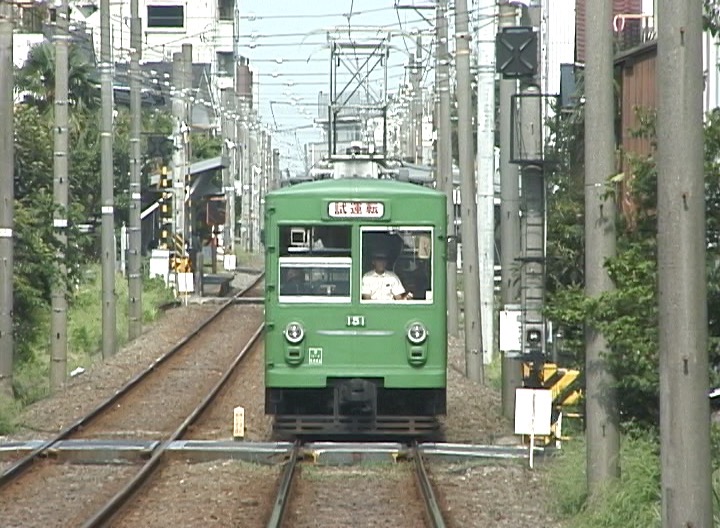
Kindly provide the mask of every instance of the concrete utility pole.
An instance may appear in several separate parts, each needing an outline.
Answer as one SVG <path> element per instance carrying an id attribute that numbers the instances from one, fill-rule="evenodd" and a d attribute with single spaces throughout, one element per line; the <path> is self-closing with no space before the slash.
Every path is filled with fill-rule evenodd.
<path id="1" fill-rule="evenodd" d="M 455 0 L 456 58 L 458 115 L 458 133 L 461 188 L 462 222 L 462 260 L 464 291 L 464 319 L 466 376 L 476 382 L 484 383 L 484 369 L 482 353 L 483 338 L 480 316 L 480 293 L 478 259 L 477 212 L 473 144 L 470 63 L 470 38 L 467 5 L 467 0 Z"/>
<path id="2" fill-rule="evenodd" d="M 522 174 L 521 229 L 522 265 L 520 274 L 521 284 L 521 334 L 524 341 L 522 345 L 523 359 L 536 365 L 545 360 L 545 322 L 543 313 L 545 297 L 545 184 L 543 167 L 542 102 L 539 86 L 530 84 L 522 89 L 517 117 L 515 148 L 520 151 L 516 156 L 523 161 Z"/>
<path id="3" fill-rule="evenodd" d="M 415 95 L 416 104 L 414 122 L 415 120 L 415 164 L 423 164 L 423 111 L 424 105 L 422 83 L 423 70 L 422 63 L 422 54 L 423 50 L 422 43 L 422 37 L 418 36 L 416 42 L 416 48 L 415 59 L 416 63 L 415 72 L 417 88 Z"/>
<path id="4" fill-rule="evenodd" d="M 260 138 L 257 121 L 253 112 L 250 134 L 249 151 L 251 155 L 250 168 L 250 187 L 248 194 L 250 205 L 249 217 L 250 221 L 249 225 L 250 233 L 249 239 L 250 243 L 250 252 L 258 252 L 258 232 L 257 227 L 259 183 L 262 169 L 261 149 Z"/>
<path id="5" fill-rule="evenodd" d="M 494 280 L 495 244 L 494 186 L 495 168 L 495 35 L 496 31 L 495 16 L 495 0 L 481 0 L 477 6 L 481 18 L 478 27 L 477 124 L 477 228 L 478 237 L 481 320 L 482 328 L 483 362 L 488 363 L 493 359 L 495 344 Z"/>
<path id="6" fill-rule="evenodd" d="M 711 488 L 710 421 L 708 394 L 709 376 L 707 339 L 706 240 L 703 139 L 702 0 L 687 0 L 683 2 L 660 1 L 657 60 L 658 216 L 659 332 L 662 519 L 662 527 L 710 527 L 713 521 Z"/>
<path id="7" fill-rule="evenodd" d="M 517 81 L 513 79 L 501 79 L 499 83 L 500 160 L 501 198 L 500 242 L 501 248 L 501 286 L 502 302 L 505 307 L 519 304 L 520 300 L 519 277 L 518 273 L 520 252 L 519 185 L 519 173 L 517 165 L 510 163 L 511 153 L 511 103 L 517 89 Z M 515 397 L 515 390 L 522 386 L 522 363 L 519 350 L 512 352 L 504 351 L 502 359 L 502 403 L 503 415 L 510 419 L 514 419 Z M 499 6 L 499 28 L 516 26 L 517 7 L 502 1 Z"/>
<path id="8" fill-rule="evenodd" d="M 240 199 L 240 226 L 239 233 L 235 227 L 236 236 L 240 241 L 240 247 L 242 251 L 247 252 L 249 247 L 247 224 L 247 212 L 249 206 L 247 202 L 248 170 L 248 158 L 247 123 L 245 122 L 246 110 L 245 104 L 243 98 L 238 96 L 236 91 L 236 107 L 238 116 L 235 122 L 237 132 L 238 144 L 236 152 L 236 167 L 237 165 L 236 179 L 239 183 L 241 192 Z M 237 206 L 237 197 L 236 199 L 236 208 Z"/>
<path id="9" fill-rule="evenodd" d="M 272 152 L 271 135 L 266 131 L 262 131 L 263 145 L 263 170 L 261 183 L 259 192 L 258 201 L 257 235 L 258 237 L 257 246 L 259 252 L 263 244 L 262 235 L 264 228 L 264 211 L 263 206 L 266 193 L 267 193 L 272 175 Z"/>
<path id="10" fill-rule="evenodd" d="M 129 289 L 128 306 L 128 325 L 129 339 L 133 340 L 141 335 L 143 311 L 142 300 L 142 281 L 141 258 L 142 243 L 141 222 L 141 168 L 142 164 L 141 149 L 142 110 L 141 105 L 141 72 L 139 63 L 142 55 L 141 20 L 139 16 L 138 0 L 131 0 L 131 17 L 130 22 L 131 32 L 130 45 L 131 49 L 129 73 L 131 126 L 130 135 L 130 173 L 129 192 L 130 196 L 129 217 L 128 284 Z"/>
<path id="11" fill-rule="evenodd" d="M 186 107 L 184 100 L 184 86 L 185 82 L 183 53 L 179 52 L 173 53 L 172 76 L 173 95 L 172 100 L 172 111 L 174 119 L 173 135 L 174 139 L 174 150 L 172 162 L 173 200 L 173 217 L 172 232 L 174 239 L 174 249 L 177 257 L 185 256 L 185 186 L 186 160 L 185 137 L 186 117 L 185 113 Z"/>
<path id="12" fill-rule="evenodd" d="M 241 249 L 246 252 L 251 250 L 251 236 L 252 236 L 250 215 L 251 203 L 252 154 L 250 146 L 250 121 L 252 94 L 251 85 L 249 89 L 247 78 L 249 74 L 245 65 L 236 64 L 236 71 L 235 88 L 237 100 L 236 108 L 240 117 L 236 124 L 238 130 L 237 134 L 238 140 L 238 167 L 241 190 L 240 233 Z"/>
<path id="13" fill-rule="evenodd" d="M 14 340 L 13 335 L 13 311 L 14 291 L 13 287 L 14 253 L 14 131 L 13 116 L 14 100 L 13 96 L 14 80 L 12 75 L 7 74 L 0 77 L 0 120 L 3 124 L 0 131 L 0 394 L 12 398 Z M 13 72 L 13 17 L 12 4 L 8 1 L 0 1 L 0 71 Z"/>
<path id="14" fill-rule="evenodd" d="M 409 113 L 408 142 L 408 156 L 414 164 L 422 162 L 422 93 L 421 84 L 422 70 L 421 66 L 422 46 L 422 38 L 418 36 L 416 42 L 416 52 L 410 55 L 410 70 L 411 96 Z"/>
<path id="15" fill-rule="evenodd" d="M 193 117 L 193 73 L 192 44 L 183 44 L 181 48 L 183 60 L 183 95 L 185 106 L 184 114 L 185 116 L 185 134 L 183 134 L 183 141 L 185 152 L 185 164 L 183 168 L 184 188 L 183 194 L 184 216 L 185 220 L 184 225 L 183 238 L 186 242 L 186 247 L 196 250 L 202 251 L 202 241 L 197 241 L 200 247 L 195 247 L 194 232 L 194 217 L 192 203 L 192 196 L 190 192 L 192 181 L 191 169 L 192 161 L 192 150 L 191 137 Z"/>
<path id="16" fill-rule="evenodd" d="M 436 170 L 438 183 L 445 192 L 447 197 L 448 236 L 452 237 L 449 246 L 447 268 L 447 300 L 448 310 L 447 321 L 448 333 L 453 336 L 459 336 L 459 317 L 457 287 L 457 257 L 456 244 L 457 236 L 455 224 L 454 192 L 451 133 L 449 71 L 450 58 L 448 51 L 448 23 L 447 16 L 448 0 L 438 0 L 436 18 L 437 43 L 436 48 L 436 80 L 439 96 L 437 134 L 437 155 Z"/>
<path id="17" fill-rule="evenodd" d="M 586 27 L 595 29 L 587 33 L 585 99 L 585 258 L 585 292 L 588 297 L 596 297 L 615 288 L 604 264 L 605 260 L 616 254 L 615 205 L 606 193 L 608 178 L 616 172 L 614 125 L 612 17 L 613 0 L 597 0 L 586 4 Z M 588 325 L 585 332 L 586 350 L 586 425 L 587 447 L 587 481 L 590 494 L 598 492 L 606 483 L 619 476 L 619 439 L 616 397 L 613 386 L 615 381 L 605 357 L 608 349 L 606 340 L 600 332 Z"/>
<path id="18" fill-rule="evenodd" d="M 57 254 L 58 264 L 58 278 L 53 282 L 51 294 L 51 346 L 50 387 L 53 392 L 60 389 L 66 381 L 67 369 L 67 280 L 66 253 L 67 248 L 68 170 L 68 110 L 68 51 L 69 40 L 68 7 L 67 0 L 62 0 L 56 11 L 56 23 L 53 38 L 55 51 L 54 150 L 54 173 L 53 186 L 54 202 L 53 225 L 59 246 Z"/>
<path id="19" fill-rule="evenodd" d="M 101 0 L 100 8 L 101 14 L 101 61 L 100 65 L 101 79 L 101 122 L 100 131 L 101 153 L 101 211 L 102 215 L 101 228 L 102 300 L 102 342 L 103 358 L 108 358 L 117 352 L 117 343 L 115 281 L 115 268 L 116 252 L 114 236 L 114 187 L 112 134 L 113 130 L 113 101 L 111 40 L 110 25 L 110 0 Z"/>
<path id="20" fill-rule="evenodd" d="M 280 149 L 272 149 L 272 182 L 269 190 L 274 190 L 280 188 Z"/>
<path id="21" fill-rule="evenodd" d="M 236 171 L 236 159 L 234 149 L 238 149 L 234 118 L 231 114 L 235 114 L 235 98 L 232 89 L 223 89 L 221 92 L 221 106 L 223 110 L 221 124 L 221 133 L 223 140 L 223 155 L 229 157 L 229 166 L 222 169 L 223 188 L 225 197 L 225 213 L 224 234 L 223 238 L 224 246 L 224 255 L 230 255 L 234 253 L 234 241 L 233 237 L 235 194 L 234 182 Z M 230 149 L 229 144 L 233 146 Z"/>
<path id="22" fill-rule="evenodd" d="M 416 133 L 415 129 L 416 125 L 415 117 L 416 93 L 416 82 L 417 80 L 415 72 L 416 64 L 414 53 L 410 53 L 408 61 L 409 79 L 410 82 L 408 108 L 403 120 L 405 126 L 403 126 L 403 159 L 413 163 L 415 162 L 415 137 Z"/>

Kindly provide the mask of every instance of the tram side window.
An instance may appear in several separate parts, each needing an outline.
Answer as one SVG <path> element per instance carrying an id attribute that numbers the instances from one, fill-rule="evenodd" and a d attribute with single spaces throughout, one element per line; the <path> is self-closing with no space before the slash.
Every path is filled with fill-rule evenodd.
<path id="1" fill-rule="evenodd" d="M 368 301 L 393 302 L 398 301 L 431 302 L 433 298 L 432 285 L 432 230 L 427 228 L 386 228 L 362 228 L 362 271 L 361 300 Z"/>
<path id="2" fill-rule="evenodd" d="M 291 256 L 300 256 L 351 257 L 351 227 L 339 225 L 326 226 L 290 225 L 281 225 L 280 230 L 280 257 Z"/>

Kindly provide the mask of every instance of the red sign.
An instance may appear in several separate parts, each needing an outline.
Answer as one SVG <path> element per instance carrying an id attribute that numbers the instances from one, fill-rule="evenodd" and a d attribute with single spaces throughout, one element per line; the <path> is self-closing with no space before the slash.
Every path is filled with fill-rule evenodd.
<path id="1" fill-rule="evenodd" d="M 384 204 L 380 202 L 339 201 L 341 202 L 329 202 L 328 207 L 328 213 L 330 217 L 337 218 L 382 218 L 384 214 Z"/>

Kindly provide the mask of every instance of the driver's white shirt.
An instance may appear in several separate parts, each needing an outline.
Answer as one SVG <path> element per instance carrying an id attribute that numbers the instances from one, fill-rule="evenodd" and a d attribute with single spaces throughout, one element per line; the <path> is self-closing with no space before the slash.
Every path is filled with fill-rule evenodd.
<path id="1" fill-rule="evenodd" d="M 405 290 L 399 278 L 393 272 L 386 270 L 382 274 L 378 274 L 374 269 L 363 275 L 361 289 L 361 295 L 365 295 L 369 296 L 371 300 L 393 300 L 394 296 L 404 294 Z"/>

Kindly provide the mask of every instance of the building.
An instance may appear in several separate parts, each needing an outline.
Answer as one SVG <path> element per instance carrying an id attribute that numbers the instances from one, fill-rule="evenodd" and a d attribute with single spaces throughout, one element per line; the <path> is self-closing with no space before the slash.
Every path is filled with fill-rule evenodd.
<path id="1" fill-rule="evenodd" d="M 193 48 L 193 63 L 209 65 L 209 75 L 213 93 L 217 95 L 222 88 L 232 88 L 236 53 L 234 49 L 235 36 L 236 0 L 138 0 L 142 28 L 141 32 L 143 41 L 142 62 L 171 62 L 173 53 L 181 51 L 182 44 L 191 44 Z M 128 62 L 130 55 L 130 0 L 110 3 L 113 46 L 113 59 L 115 63 Z M 86 24 L 92 34 L 98 57 L 100 50 L 100 21 L 99 0 L 70 0 L 72 19 Z"/>

